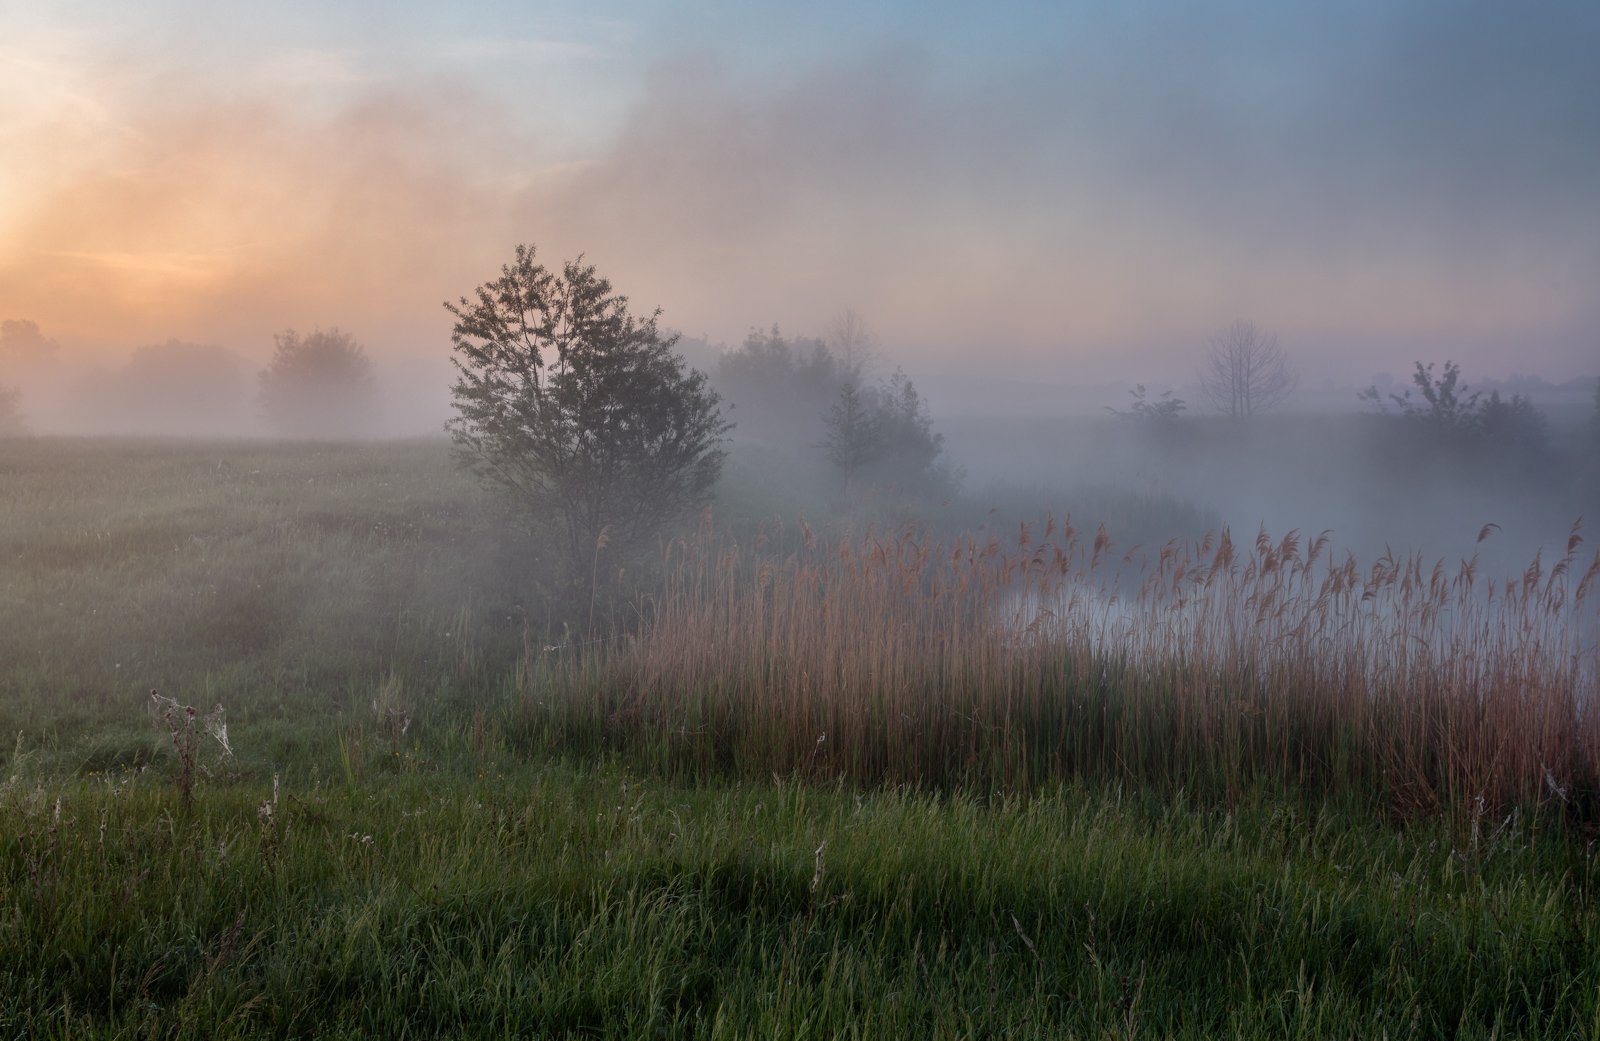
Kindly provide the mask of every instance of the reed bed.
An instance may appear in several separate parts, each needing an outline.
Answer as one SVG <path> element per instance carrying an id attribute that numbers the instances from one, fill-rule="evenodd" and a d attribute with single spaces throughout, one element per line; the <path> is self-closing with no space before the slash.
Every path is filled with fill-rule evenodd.
<path id="1" fill-rule="evenodd" d="M 1600 775 L 1596 586 L 1600 554 L 1585 562 L 1576 525 L 1561 559 L 1548 567 L 1538 558 L 1518 577 L 1490 581 L 1471 559 L 1455 565 L 1387 554 L 1366 566 L 1335 551 L 1328 534 L 1235 541 L 1228 531 L 1118 554 L 1103 526 L 1091 534 L 1053 519 L 1003 538 L 983 533 L 942 541 L 908 531 L 819 538 L 803 527 L 797 551 L 778 557 L 763 538 L 744 544 L 707 533 L 668 547 L 665 591 L 640 608 L 648 623 L 630 637 L 530 654 L 523 670 L 522 739 L 551 748 L 621 751 L 671 771 L 1022 791 L 1063 781 L 1103 778 L 1232 799 L 1261 786 L 1376 799 L 1402 817 L 1450 810 L 1473 819 L 1560 806 L 1569 817 L 1593 817 Z"/>

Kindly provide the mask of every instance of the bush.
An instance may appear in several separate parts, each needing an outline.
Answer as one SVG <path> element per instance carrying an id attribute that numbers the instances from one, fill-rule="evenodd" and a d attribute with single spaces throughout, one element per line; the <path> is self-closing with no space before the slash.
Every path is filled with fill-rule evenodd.
<path id="1" fill-rule="evenodd" d="M 740 438 L 777 444 L 809 443 L 814 437 L 819 420 L 846 384 L 859 384 L 860 372 L 837 357 L 822 340 L 783 337 L 776 325 L 768 332 L 752 330 L 738 350 L 723 353 L 717 363 L 716 385 L 734 410 L 740 424 Z"/>
<path id="2" fill-rule="evenodd" d="M 377 397 L 371 362 L 362 346 L 350 335 L 335 328 L 325 332 L 318 330 L 301 338 L 292 328 L 275 336 L 276 349 L 271 363 L 259 376 L 259 399 L 267 421 L 280 435 L 295 437 L 345 437 L 370 432 L 376 417 Z"/>
<path id="3" fill-rule="evenodd" d="M 962 477 L 944 456 L 943 437 L 933 429 L 929 409 L 910 379 L 899 369 L 885 384 L 863 391 L 845 382 L 825 419 L 825 438 L 822 447 L 844 483 L 847 494 L 865 489 L 888 491 L 905 498 L 931 500 L 956 494 Z"/>
<path id="4" fill-rule="evenodd" d="M 552 272 L 536 262 L 533 247 L 518 246 L 514 263 L 457 305 L 445 305 L 456 318 L 452 336 L 458 378 L 453 388 L 455 416 L 448 426 L 458 450 L 474 470 L 512 496 L 534 522 L 555 528 L 570 581 L 584 574 L 592 586 L 603 550 L 611 560 L 626 560 L 669 522 L 706 504 L 720 473 L 724 454 L 718 446 L 730 428 L 703 373 L 689 368 L 673 348 L 677 338 L 660 333 L 656 318 L 636 319 L 608 281 L 577 259 Z"/>
<path id="5" fill-rule="evenodd" d="M 1411 390 L 1389 395 L 1389 405 L 1373 386 L 1359 396 L 1377 407 L 1378 413 L 1400 421 L 1402 441 L 1397 444 L 1386 438 L 1383 452 L 1394 457 L 1396 446 L 1415 457 L 1401 460 L 1405 467 L 1435 459 L 1469 467 L 1482 461 L 1523 468 L 1546 468 L 1551 462 L 1551 449 L 1546 420 L 1529 399 L 1517 393 L 1505 400 L 1497 390 L 1485 397 L 1460 382 L 1460 366 L 1447 360 L 1440 376 L 1434 376 L 1434 365 L 1417 362 L 1411 379 L 1420 397 L 1414 398 Z"/>

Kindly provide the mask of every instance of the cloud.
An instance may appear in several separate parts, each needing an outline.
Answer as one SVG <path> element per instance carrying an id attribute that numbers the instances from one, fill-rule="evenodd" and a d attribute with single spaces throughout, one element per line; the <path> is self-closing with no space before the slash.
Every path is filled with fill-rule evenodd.
<path id="1" fill-rule="evenodd" d="M 550 262 L 584 253 L 642 308 L 663 306 L 668 324 L 732 341 L 752 325 L 813 332 L 851 304 L 912 364 L 1017 364 L 1071 383 L 1186 365 L 1211 331 L 1242 314 L 1277 332 L 1313 369 L 1403 370 L 1412 357 L 1454 357 L 1486 370 L 1540 365 L 1561 376 L 1591 364 L 1600 318 L 1590 292 L 1600 274 L 1600 75 L 1586 53 L 1600 10 L 1561 2 L 1530 10 L 1427 2 L 1402 8 L 1361 2 L 1313 20 L 1295 5 L 1120 6 L 1048 21 L 996 61 L 991 47 L 966 64 L 920 42 L 852 42 L 826 58 L 792 63 L 727 60 L 722 44 L 685 45 L 659 59 L 618 127 L 583 108 L 582 76 L 617 71 L 616 38 L 529 32 L 443 42 L 420 79 L 390 59 L 350 45 L 272 48 L 239 79 L 32 57 L 33 66 L 0 62 L 13 100 L 0 102 L 0 316 L 33 318 L 63 341 L 123 345 L 186 336 L 264 352 L 274 329 L 340 325 L 375 351 L 441 352 L 449 324 L 440 304 L 493 276 L 518 242 L 534 242 Z M 500 70 L 484 81 L 438 71 L 478 60 Z"/>
<path id="2" fill-rule="evenodd" d="M 889 48 L 758 81 L 696 53 L 660 65 L 641 105 L 612 145 L 574 177 L 526 193 L 523 222 L 567 253 L 582 248 L 684 327 L 730 338 L 750 324 L 814 328 L 846 302 L 904 345 L 956 358 L 973 346 L 1106 371 L 1134 352 L 1177 359 L 1234 316 L 1251 315 L 1303 346 L 1334 348 L 1360 368 L 1400 351 L 1441 352 L 1493 362 L 1496 352 L 1531 350 L 1559 370 L 1590 364 L 1596 317 L 1586 289 L 1600 278 L 1600 78 L 1564 8 L 1543 18 L 1472 3 L 1405 18 L 1371 6 L 1332 29 L 1283 16 L 1243 38 L 1229 22 L 1168 25 L 1145 18 L 1099 26 L 1099 38 L 1074 37 L 987 76 L 958 75 L 913 51 Z"/>
<path id="3" fill-rule="evenodd" d="M 588 61 L 602 57 L 605 52 L 600 46 L 592 43 L 558 38 L 500 37 L 460 37 L 441 41 L 429 47 L 429 55 L 436 60 L 442 59 L 448 62 L 553 62 Z"/>
<path id="4" fill-rule="evenodd" d="M 359 53 L 355 50 L 306 47 L 285 47 L 270 52 L 262 62 L 259 74 L 263 82 L 272 87 L 295 89 L 313 88 L 320 89 L 332 86 L 349 86 L 369 82 L 372 78 L 360 69 Z"/>
<path id="5" fill-rule="evenodd" d="M 178 336 L 223 340 L 248 352 L 269 347 L 271 333 L 286 326 L 345 325 L 373 342 L 441 340 L 441 300 L 469 276 L 466 258 L 494 227 L 500 178 L 522 161 L 517 140 L 496 132 L 494 107 L 464 91 L 418 93 L 373 89 L 324 114 L 312 114 L 262 95 L 191 97 L 177 84 L 157 84 L 146 95 L 120 102 L 101 122 L 121 128 L 32 192 L 25 210 L 14 214 L 0 247 L 1 310 L 37 320 L 63 339 L 123 345 Z M 64 119 L 35 139 L 33 152 L 45 156 L 80 137 L 80 126 Z"/>

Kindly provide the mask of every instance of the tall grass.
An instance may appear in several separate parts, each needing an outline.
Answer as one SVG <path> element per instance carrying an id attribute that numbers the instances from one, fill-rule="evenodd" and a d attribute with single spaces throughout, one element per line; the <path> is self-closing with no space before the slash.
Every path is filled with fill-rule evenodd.
<path id="1" fill-rule="evenodd" d="M 525 662 L 522 722 L 526 742 L 623 750 L 672 770 L 1022 789 L 1066 779 L 1112 778 L 1233 798 L 1260 784 L 1373 797 L 1403 816 L 1448 809 L 1479 816 L 1560 803 L 1587 817 L 1600 780 L 1595 590 L 1600 557 L 1585 565 L 1576 526 L 1562 558 L 1547 569 L 1539 559 L 1512 580 L 1488 581 L 1469 560 L 1454 567 L 1387 555 L 1367 566 L 1335 553 L 1326 534 L 1305 543 L 1297 533 L 1241 545 L 1226 532 L 1117 555 L 1103 526 L 1091 536 L 1052 518 L 1040 530 L 938 541 L 912 533 L 846 535 L 825 542 L 806 531 L 800 550 L 784 557 L 708 534 L 670 548 L 667 585 L 638 635 L 565 654 L 546 652 Z"/>

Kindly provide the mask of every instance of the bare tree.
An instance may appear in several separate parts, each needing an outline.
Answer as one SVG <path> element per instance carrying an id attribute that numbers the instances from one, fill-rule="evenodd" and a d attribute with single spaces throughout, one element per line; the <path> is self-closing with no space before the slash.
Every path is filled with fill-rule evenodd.
<path id="1" fill-rule="evenodd" d="M 854 309 L 847 307 L 835 317 L 828 331 L 826 339 L 833 351 L 848 371 L 847 379 L 856 383 L 870 375 L 878 360 L 878 349 L 875 338 L 868 324 Z"/>
<path id="2" fill-rule="evenodd" d="M 1235 419 L 1246 419 L 1277 406 L 1287 399 L 1297 385 L 1298 379 L 1279 343 L 1278 337 L 1260 329 L 1251 321 L 1239 319 L 1213 337 L 1208 343 L 1206 360 L 1199 373 L 1200 388 L 1206 400 L 1219 411 Z"/>

